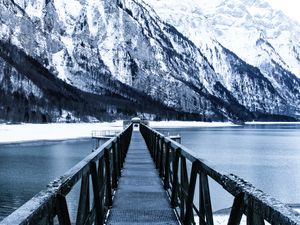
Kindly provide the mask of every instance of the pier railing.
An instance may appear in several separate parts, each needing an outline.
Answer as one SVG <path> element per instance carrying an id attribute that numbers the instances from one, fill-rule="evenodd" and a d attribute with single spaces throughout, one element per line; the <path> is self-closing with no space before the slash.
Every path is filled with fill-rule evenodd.
<path id="1" fill-rule="evenodd" d="M 214 225 L 211 201 L 211 197 L 208 178 L 210 177 L 225 189 L 229 193 L 234 197 L 234 199 L 229 218 L 228 225 L 239 225 L 243 215 L 247 216 L 247 225 L 263 225 L 266 221 L 272 224 L 281 225 L 285 224 L 290 225 L 300 224 L 300 215 L 296 212 L 282 203 L 259 190 L 249 183 L 238 177 L 232 174 L 227 175 L 217 171 L 194 156 L 192 152 L 187 148 L 145 125 L 141 124 L 140 128 L 160 175 L 163 180 L 165 189 L 168 193 L 170 197 L 172 207 L 174 207 L 181 221 L 184 225 L 195 224 L 195 220 L 199 225 Z M 194 198 L 197 190 L 199 197 L 198 203 Z"/>
<path id="2" fill-rule="evenodd" d="M 119 134 L 121 132 L 117 130 L 94 130 L 91 132 L 92 138 L 101 138 L 106 137 L 110 138 L 108 137 L 113 137 Z"/>
<path id="3" fill-rule="evenodd" d="M 132 124 L 122 132 L 107 142 L 72 168 L 64 175 L 57 180 L 49 184 L 47 189 L 42 191 L 10 215 L 0 222 L 0 225 L 40 225 L 38 224 L 49 225 L 56 224 L 55 220 L 61 225 L 71 225 L 71 222 L 66 197 L 73 188 L 77 182 L 81 181 L 81 186 L 76 221 L 75 225 L 94 224 L 99 225 L 104 223 L 107 212 L 112 205 L 112 195 L 115 188 L 117 188 L 118 180 L 130 142 L 132 131 Z"/>

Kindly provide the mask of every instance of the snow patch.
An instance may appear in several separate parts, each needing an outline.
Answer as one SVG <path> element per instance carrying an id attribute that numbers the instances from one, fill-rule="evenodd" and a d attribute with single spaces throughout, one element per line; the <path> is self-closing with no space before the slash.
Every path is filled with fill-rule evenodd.
<path id="1" fill-rule="evenodd" d="M 6 24 L 2 24 L 1 22 L 0 27 L 0 39 L 6 41 L 8 40 L 10 36 L 9 33 L 10 35 L 10 30 L 8 26 Z"/>
<path id="2" fill-rule="evenodd" d="M 58 78 L 59 78 L 64 81 L 67 82 L 68 82 L 68 81 L 65 69 L 64 62 L 65 62 L 64 57 L 64 50 L 62 50 L 58 52 L 53 54 L 52 57 L 53 63 L 55 66 L 58 72 Z"/>
<path id="3" fill-rule="evenodd" d="M 110 123 L 107 122 L 103 123 L 65 123 L 43 124 L 30 124 L 10 125 L 0 124 L 0 144 L 15 143 L 31 141 L 57 140 L 61 140 L 81 138 L 90 138 L 93 130 L 123 130 L 123 125 L 122 121 L 117 121 Z"/>
<path id="4" fill-rule="evenodd" d="M 77 19 L 80 15 L 83 7 L 78 0 L 73 0 L 70 4 L 70 1 L 66 0 L 55 0 L 54 3 L 55 8 L 59 18 L 66 26 L 67 30 L 66 31 L 68 35 L 72 35 L 73 30 L 75 25 L 77 21 Z"/>

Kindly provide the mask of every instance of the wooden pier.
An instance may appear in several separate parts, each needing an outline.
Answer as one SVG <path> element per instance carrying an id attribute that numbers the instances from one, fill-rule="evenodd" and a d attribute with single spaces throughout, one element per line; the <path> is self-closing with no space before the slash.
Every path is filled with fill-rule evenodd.
<path id="1" fill-rule="evenodd" d="M 0 225 L 52 225 L 56 224 L 65 225 L 93 225 L 112 224 L 119 225 L 156 224 L 213 225 L 214 221 L 211 202 L 211 195 L 209 185 L 209 178 L 217 183 L 234 198 L 229 219 L 227 225 L 239 225 L 243 215 L 247 216 L 247 225 L 262 225 L 266 223 L 277 225 L 300 225 L 300 214 L 296 212 L 279 201 L 269 196 L 242 179 L 232 174 L 225 174 L 218 171 L 194 156 L 192 152 L 184 146 L 141 123 L 139 127 L 140 131 L 134 131 L 132 122 L 126 129 L 101 146 L 58 179 L 48 185 L 46 189 L 42 191 L 10 215 L 0 222 Z M 66 197 L 79 181 L 81 186 L 79 196 L 77 215 L 75 219 L 71 220 Z"/>
<path id="2" fill-rule="evenodd" d="M 173 209 L 172 209 L 166 193 L 163 187 L 163 184 L 160 178 L 143 138 L 139 131 L 133 131 L 132 138 L 126 158 L 122 175 L 120 179 L 118 188 L 115 195 L 112 207 L 109 215 L 107 224 L 115 225 L 154 224 L 179 224 Z"/>

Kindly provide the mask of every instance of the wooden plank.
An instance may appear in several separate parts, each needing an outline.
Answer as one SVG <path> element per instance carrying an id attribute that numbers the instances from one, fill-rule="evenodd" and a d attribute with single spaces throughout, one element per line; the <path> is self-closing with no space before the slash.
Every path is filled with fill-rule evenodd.
<path id="1" fill-rule="evenodd" d="M 158 175 L 157 171 L 155 171 L 155 165 L 145 144 L 141 136 L 138 132 L 134 131 L 133 136 L 125 163 L 123 173 L 120 179 L 119 187 L 116 191 L 114 199 L 113 206 L 110 210 L 106 225 L 135 224 L 135 225 L 142 224 L 162 224 L 177 225 L 179 224 L 173 209 L 170 206 L 167 195 L 163 187 L 161 180 Z"/>

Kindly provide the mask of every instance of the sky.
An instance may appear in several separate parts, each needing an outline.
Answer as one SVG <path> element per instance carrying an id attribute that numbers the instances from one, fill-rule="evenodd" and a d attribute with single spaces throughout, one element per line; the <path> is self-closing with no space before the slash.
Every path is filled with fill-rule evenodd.
<path id="1" fill-rule="evenodd" d="M 298 0 L 267 0 L 270 4 L 271 5 L 276 9 L 278 9 L 282 10 L 285 14 L 293 19 L 298 21 L 300 24 L 300 11 L 299 13 L 300 7 L 300 1 Z"/>

